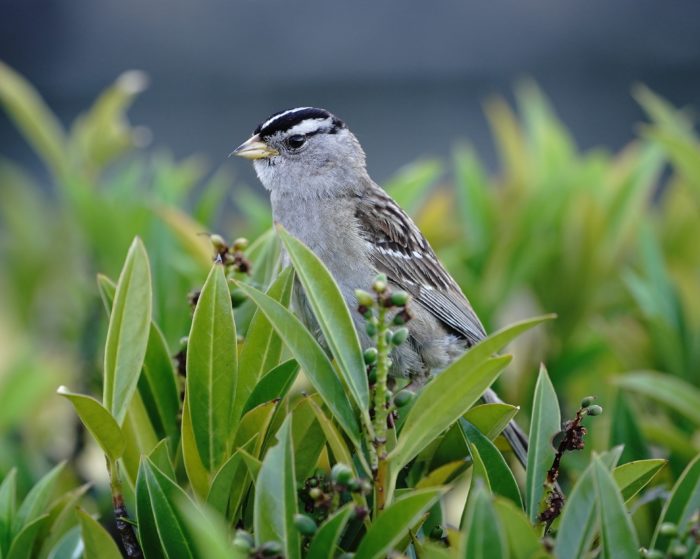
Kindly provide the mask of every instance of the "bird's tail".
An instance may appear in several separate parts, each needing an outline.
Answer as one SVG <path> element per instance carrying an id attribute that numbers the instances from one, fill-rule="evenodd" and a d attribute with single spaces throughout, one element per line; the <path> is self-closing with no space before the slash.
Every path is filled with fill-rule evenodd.
<path id="1" fill-rule="evenodd" d="M 527 464 L 527 456 L 529 443 L 527 436 L 515 421 L 511 420 L 502 433 L 511 447 L 518 460 L 524 468 Z M 488 403 L 504 403 L 492 389 L 488 389 L 483 396 L 483 400 Z"/>

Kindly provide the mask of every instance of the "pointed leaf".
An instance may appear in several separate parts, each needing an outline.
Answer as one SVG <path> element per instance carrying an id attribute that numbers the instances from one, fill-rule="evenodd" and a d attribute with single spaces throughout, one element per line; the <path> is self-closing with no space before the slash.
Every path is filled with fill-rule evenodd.
<path id="1" fill-rule="evenodd" d="M 278 365 L 282 349 L 282 341 L 276 331 L 270 324 L 265 314 L 258 308 L 251 321 L 241 350 L 238 381 L 232 413 L 235 417 L 239 417 L 248 410 L 265 400 L 257 400 L 257 403 L 249 404 L 252 394 L 261 390 L 260 385 L 271 370 Z M 294 278 L 293 269 L 289 267 L 283 271 L 268 289 L 267 295 L 285 307 L 289 306 Z"/>
<path id="2" fill-rule="evenodd" d="M 330 517 L 321 525 L 311 541 L 308 551 L 306 555 L 306 559 L 333 559 L 336 555 L 340 539 L 347 523 L 354 511 L 353 505 L 349 504 L 343 507 Z"/>
<path id="3" fill-rule="evenodd" d="M 299 279 L 304 288 L 306 296 L 326 342 L 338 365 L 345 382 L 349 388 L 358 407 L 364 415 L 369 413 L 369 391 L 366 370 L 358 335 L 345 299 L 330 272 L 316 254 L 297 239 L 288 234 L 282 227 L 278 226 L 278 233 L 289 255 Z"/>
<path id="4" fill-rule="evenodd" d="M 5 559 L 29 559 L 36 540 L 38 535 L 45 526 L 49 518 L 46 513 L 33 519 L 25 524 L 15 537 L 8 553 Z"/>
<path id="5" fill-rule="evenodd" d="M 203 499 L 206 497 L 209 487 L 209 473 L 205 467 L 199 453 L 194 439 L 193 428 L 191 422 L 189 410 L 189 399 L 187 393 L 183 404 L 181 445 L 183 461 L 188 478 L 193 489 L 197 496 Z"/>
<path id="6" fill-rule="evenodd" d="M 666 460 L 662 459 L 649 459 L 630 462 L 617 467 L 612 472 L 615 481 L 622 494 L 624 500 L 627 502 L 646 486 L 661 470 L 666 465 Z"/>
<path id="7" fill-rule="evenodd" d="M 294 524 L 294 516 L 297 512 L 297 500 L 291 432 L 291 416 L 287 416 L 277 435 L 278 443 L 267 452 L 257 479 L 254 508 L 254 528 L 256 543 L 260 545 L 268 541 L 276 541 L 282 544 L 285 550 L 284 555 L 287 559 L 297 559 L 301 556 L 299 533 Z"/>
<path id="8" fill-rule="evenodd" d="M 70 401 L 73 405 L 82 422 L 107 456 L 113 462 L 121 457 L 126 447 L 126 442 L 123 432 L 113 417 L 98 401 L 91 397 L 70 392 L 65 386 L 60 386 L 57 393 Z"/>
<path id="9" fill-rule="evenodd" d="M 470 445 L 470 449 L 473 453 L 475 448 L 485 468 L 487 486 L 493 494 L 503 496 L 522 508 L 522 501 L 516 480 L 502 455 L 492 442 L 474 426 L 462 418 L 459 423 L 462 430 Z"/>
<path id="10" fill-rule="evenodd" d="M 62 472 L 66 463 L 62 462 L 57 465 L 35 484 L 29 492 L 22 503 L 17 512 L 14 519 L 13 532 L 16 534 L 24 527 L 33 522 L 45 513 L 51 500 L 59 476 Z"/>
<path id="11" fill-rule="evenodd" d="M 398 498 L 377 517 L 368 530 L 357 549 L 356 555 L 357 559 L 379 559 L 384 557 L 407 535 L 409 530 L 414 527 L 433 504 L 440 498 L 442 491 L 434 489 L 414 490 L 407 495 Z"/>
<path id="12" fill-rule="evenodd" d="M 561 429 L 561 422 L 559 406 L 557 397 L 546 370 L 542 365 L 535 388 L 530 429 L 526 485 L 527 503 L 527 509 L 531 522 L 537 522 L 544 491 L 544 484 L 546 476 L 555 456 L 555 450 L 552 443 L 555 436 Z"/>
<path id="13" fill-rule="evenodd" d="M 309 332 L 293 314 L 277 302 L 259 291 L 240 283 L 239 288 L 245 292 L 259 307 L 265 314 L 304 371 L 306 376 L 320 395 L 348 436 L 356 446 L 360 447 L 360 433 L 358 423 L 344 389 L 331 363 L 323 350 Z"/>
<path id="14" fill-rule="evenodd" d="M 135 390 L 145 357 L 150 327 L 152 298 L 150 269 L 147 254 L 141 241 L 138 237 L 133 240 L 120 275 L 110 318 L 105 351 L 104 370 L 105 374 L 103 403 L 106 408 L 115 418 L 118 424 L 122 423 L 132 396 Z"/>
<path id="15" fill-rule="evenodd" d="M 276 366 L 260 379 L 250 395 L 243 409 L 243 414 L 260 405 L 267 402 L 284 398 L 296 378 L 299 371 L 299 366 L 296 360 L 291 359 Z"/>
<path id="16" fill-rule="evenodd" d="M 229 289 L 224 275 L 223 266 L 214 264 L 199 297 L 193 318 L 187 348 L 187 388 L 190 418 L 195 442 L 205 468 L 210 472 L 215 471 L 225 460 L 232 429 L 231 420 L 231 409 L 234 396 L 236 372 L 236 334 Z"/>
<path id="17" fill-rule="evenodd" d="M 539 536 L 531 524 L 526 514 L 510 500 L 496 497 L 494 500 L 493 505 L 500 521 L 500 525 L 505 533 L 512 559 L 533 559 L 539 553 L 543 553 L 544 549 Z"/>
<path id="18" fill-rule="evenodd" d="M 12 468 L 7 474 L 0 485 L 0 557 L 2 557 L 9 549 L 13 533 L 13 519 L 16 510 L 17 474 L 16 468 Z"/>
<path id="19" fill-rule="evenodd" d="M 593 477 L 597 500 L 599 504 L 598 509 L 601 528 L 601 545 L 604 559 L 639 559 L 639 545 L 636 534 L 629 515 L 624 506 L 624 502 L 611 474 L 599 458 L 593 458 Z"/>
<path id="20" fill-rule="evenodd" d="M 463 541 L 460 556 L 466 559 L 488 559 L 496 557 L 503 559 L 509 558 L 508 547 L 504 534 L 490 496 L 481 484 L 477 484 L 471 491 L 462 529 L 463 535 Z"/>
<path id="21" fill-rule="evenodd" d="M 122 556 L 115 542 L 108 532 L 98 522 L 82 509 L 78 508 L 76 512 L 81 526 L 82 538 L 85 547 L 84 554 L 84 559 L 121 559 Z"/>

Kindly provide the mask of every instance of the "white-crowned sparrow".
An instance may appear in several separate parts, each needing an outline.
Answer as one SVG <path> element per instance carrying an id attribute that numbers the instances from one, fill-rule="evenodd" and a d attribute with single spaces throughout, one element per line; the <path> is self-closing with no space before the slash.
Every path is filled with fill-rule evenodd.
<path id="1" fill-rule="evenodd" d="M 270 194 L 274 220 L 307 245 L 325 264 L 338 284 L 350 308 L 356 307 L 355 289 L 369 287 L 377 273 L 384 272 L 390 284 L 409 293 L 414 299 L 411 309 L 414 318 L 407 324 L 410 334 L 408 341 L 394 350 L 392 374 L 410 376 L 419 381 L 434 371 L 438 371 L 485 336 L 484 328 L 460 288 L 438 260 L 430 245 L 411 219 L 384 190 L 374 183 L 367 173 L 364 152 L 357 139 L 342 121 L 326 110 L 309 107 L 300 107 L 274 114 L 256 128 L 251 137 L 231 154 L 253 160 L 257 176 Z M 527 438 L 512 421 L 504 433 L 519 460 L 526 463 Z M 313 327 L 314 320 L 300 288 L 295 295 L 297 309 L 305 323 Z M 354 312 L 357 329 L 364 347 L 369 345 L 361 316 Z M 487 401 L 499 401 L 494 392 L 490 391 L 483 397 Z"/>

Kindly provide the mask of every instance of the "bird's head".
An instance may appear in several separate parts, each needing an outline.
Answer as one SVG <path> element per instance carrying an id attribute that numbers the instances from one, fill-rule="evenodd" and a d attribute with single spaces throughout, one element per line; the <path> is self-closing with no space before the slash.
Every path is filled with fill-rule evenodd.
<path id="1" fill-rule="evenodd" d="M 256 128 L 250 138 L 233 151 L 234 155 L 253 160 L 256 173 L 265 188 L 277 195 L 299 195 L 303 197 L 316 197 L 337 196 L 357 189 L 365 176 L 365 155 L 358 141 L 341 120 L 326 110 L 312 107 L 302 107 L 275 113 Z"/>

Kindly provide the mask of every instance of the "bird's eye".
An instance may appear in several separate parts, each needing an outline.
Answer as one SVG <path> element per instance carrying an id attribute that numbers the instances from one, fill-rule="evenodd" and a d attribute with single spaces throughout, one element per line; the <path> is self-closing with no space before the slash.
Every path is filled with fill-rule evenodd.
<path id="1" fill-rule="evenodd" d="M 298 149 L 303 146 L 306 141 L 306 137 L 303 135 L 291 135 L 287 140 L 287 145 L 292 149 Z"/>

